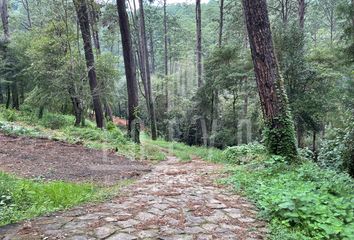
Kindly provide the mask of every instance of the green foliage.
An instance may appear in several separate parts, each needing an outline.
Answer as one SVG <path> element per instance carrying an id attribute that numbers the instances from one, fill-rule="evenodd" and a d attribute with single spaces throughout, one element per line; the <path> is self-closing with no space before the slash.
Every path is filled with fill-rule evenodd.
<path id="1" fill-rule="evenodd" d="M 229 170 L 233 175 L 224 181 L 227 183 L 233 185 L 236 189 L 245 191 L 246 195 L 253 199 L 262 211 L 262 216 L 269 220 L 272 231 L 271 235 L 271 239 L 352 239 L 354 236 L 354 217 L 353 192 L 354 182 L 349 176 L 342 174 L 337 174 L 333 171 L 321 169 L 313 163 L 309 162 L 305 162 L 300 165 L 289 166 L 286 162 L 284 158 L 275 156 L 262 161 L 254 161 L 246 165 L 235 167 Z"/>
<path id="2" fill-rule="evenodd" d="M 265 145 L 270 154 L 280 155 L 286 157 L 289 161 L 293 160 L 297 158 L 297 149 L 295 143 L 295 134 L 294 125 L 289 112 L 286 110 L 283 115 L 276 118 L 274 118 L 272 122 L 267 122 L 266 127 L 264 131 Z"/>
<path id="3" fill-rule="evenodd" d="M 93 199 L 98 189 L 89 184 L 77 184 L 61 182 L 51 182 L 47 183 L 39 181 L 35 181 L 20 179 L 0 172 L 0 225 L 3 225 L 19 221 L 26 218 L 30 218 L 42 214 L 68 208 L 73 206 Z"/>
<path id="4" fill-rule="evenodd" d="M 265 154 L 263 153 L 267 151 L 266 150 L 264 146 L 259 144 L 251 144 L 247 145 L 243 145 L 231 147 L 226 148 L 223 152 L 222 155 L 224 160 L 229 163 L 236 164 L 246 163 L 255 158 L 261 154 Z"/>
<path id="5" fill-rule="evenodd" d="M 354 128 L 353 124 L 350 119 L 346 129 L 333 129 L 324 141 L 322 142 L 321 149 L 319 156 L 319 162 L 322 167 L 331 169 L 337 171 L 341 171 L 349 173 L 353 178 L 354 174 Z"/>

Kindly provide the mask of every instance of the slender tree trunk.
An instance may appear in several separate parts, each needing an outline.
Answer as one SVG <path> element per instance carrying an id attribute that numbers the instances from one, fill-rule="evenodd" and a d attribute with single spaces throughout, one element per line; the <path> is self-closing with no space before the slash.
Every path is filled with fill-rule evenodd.
<path id="1" fill-rule="evenodd" d="M 169 110 L 169 100 L 168 81 L 168 38 L 167 19 L 167 15 L 166 4 L 166 0 L 164 0 L 164 8 L 163 6 L 164 12 L 164 66 L 165 82 L 165 86 L 166 104 L 166 112 L 170 111 Z"/>
<path id="2" fill-rule="evenodd" d="M 223 30 L 224 14 L 224 0 L 220 0 L 220 15 L 219 32 L 219 41 L 218 43 L 220 48 L 222 45 Z"/>
<path id="3" fill-rule="evenodd" d="M 10 84 L 7 84 L 7 94 L 6 98 L 7 96 L 6 103 L 6 108 L 7 110 L 10 106 L 11 98 L 11 89 Z"/>
<path id="4" fill-rule="evenodd" d="M 0 104 L 3 104 L 4 102 L 3 91 L 2 87 L 3 87 L 1 83 L 0 84 Z"/>
<path id="5" fill-rule="evenodd" d="M 302 30 L 304 29 L 305 21 L 306 5 L 306 4 L 305 0 L 298 0 L 298 9 L 299 21 L 299 25 Z"/>
<path id="6" fill-rule="evenodd" d="M 354 45 L 354 0 L 351 0 L 352 8 L 352 31 L 353 43 Z"/>
<path id="7" fill-rule="evenodd" d="M 0 0 L 0 11 L 2 23 L 5 40 L 5 42 L 8 42 L 10 39 L 9 24 L 8 17 L 9 19 L 8 10 L 8 1 L 6 0 Z"/>
<path id="8" fill-rule="evenodd" d="M 289 159 L 294 159 L 297 155 L 297 151 L 295 141 L 295 134 L 293 121 L 288 107 L 288 103 L 286 93 L 284 89 L 283 82 L 275 56 L 271 33 L 266 0 L 242 0 L 245 14 L 254 68 L 261 105 L 266 126 L 266 144 L 270 153 L 284 156 Z"/>
<path id="9" fill-rule="evenodd" d="M 126 7 L 125 0 L 117 0 L 117 6 L 122 43 L 125 68 L 125 72 L 127 81 L 128 101 L 128 134 L 136 143 L 140 143 L 140 124 L 138 120 L 139 103 L 138 102 L 138 88 L 136 78 L 136 70 L 133 53 L 128 16 L 126 11 Z"/>
<path id="10" fill-rule="evenodd" d="M 27 18 L 27 22 L 29 30 L 30 29 L 32 28 L 32 22 L 31 17 L 29 4 L 28 0 L 22 0 L 22 4 L 26 12 Z"/>
<path id="11" fill-rule="evenodd" d="M 98 128 L 103 128 L 104 124 L 104 119 L 101 101 L 100 98 L 100 92 L 98 87 L 95 66 L 94 56 L 92 48 L 90 28 L 87 5 L 85 0 L 74 0 L 76 10 L 81 31 L 84 45 L 84 49 L 87 68 L 88 72 L 88 76 L 91 93 L 93 101 L 93 106 L 95 114 L 96 122 Z"/>
<path id="12" fill-rule="evenodd" d="M 156 66 L 155 63 L 155 57 L 154 46 L 153 35 L 153 31 L 151 27 L 149 30 L 150 49 L 151 63 L 151 72 L 152 74 L 155 73 Z"/>
<path id="13" fill-rule="evenodd" d="M 313 134 L 312 145 L 312 149 L 314 156 L 314 160 L 316 161 L 318 156 L 317 151 L 316 143 L 317 135 L 316 131 L 314 129 Z"/>
<path id="14" fill-rule="evenodd" d="M 147 43 L 147 38 L 145 28 L 145 19 L 143 1 L 139 0 L 140 9 L 140 25 L 142 50 L 142 60 L 143 58 L 142 64 L 145 64 L 145 69 L 144 67 L 145 72 L 147 88 L 146 98 L 148 102 L 149 108 L 150 120 L 152 139 L 155 140 L 157 139 L 157 135 L 156 120 L 155 109 L 152 94 L 151 82 L 150 67 L 148 52 Z"/>
<path id="15" fill-rule="evenodd" d="M 12 108 L 17 109 L 15 110 L 19 110 L 19 98 L 17 82 L 15 81 L 14 80 L 11 84 L 12 100 Z"/>
<path id="16" fill-rule="evenodd" d="M 203 85 L 202 76 L 202 42 L 201 44 L 202 39 L 201 20 L 201 5 L 200 0 L 196 0 L 196 48 L 197 68 L 197 78 L 198 88 L 202 86 Z"/>

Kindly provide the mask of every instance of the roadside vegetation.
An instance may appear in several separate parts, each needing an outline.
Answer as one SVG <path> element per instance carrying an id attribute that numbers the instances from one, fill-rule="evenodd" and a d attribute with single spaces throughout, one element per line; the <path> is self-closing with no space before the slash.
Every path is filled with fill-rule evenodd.
<path id="1" fill-rule="evenodd" d="M 267 154 L 266 148 L 262 145 L 257 143 L 227 148 L 223 150 L 191 146 L 175 142 L 167 142 L 160 139 L 155 144 L 166 149 L 183 161 L 198 157 L 213 162 L 225 164 L 225 170 L 228 174 L 227 178 L 219 180 L 220 183 L 230 185 L 239 193 L 241 193 L 254 202 L 260 211 L 259 217 L 269 221 L 270 239 L 280 240 L 287 239 L 295 240 L 310 239 L 354 239 L 354 181 L 348 174 L 322 168 L 308 158 L 306 151 L 302 151 L 299 162 L 289 165 L 284 157 Z"/>

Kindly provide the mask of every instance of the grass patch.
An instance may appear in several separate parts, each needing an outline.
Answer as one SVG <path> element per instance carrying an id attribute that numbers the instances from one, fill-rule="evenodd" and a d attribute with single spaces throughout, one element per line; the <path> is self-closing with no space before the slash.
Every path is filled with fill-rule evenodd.
<path id="1" fill-rule="evenodd" d="M 162 139 L 154 141 L 150 140 L 147 135 L 142 135 L 142 139 L 145 144 L 153 146 L 158 146 L 162 148 L 170 154 L 175 156 L 184 162 L 188 162 L 192 160 L 193 157 L 198 157 L 208 161 L 217 162 L 222 162 L 223 160 L 222 155 L 222 151 L 218 149 L 212 148 L 208 148 L 196 146 L 189 146 L 183 143 L 175 142 L 168 142 Z"/>
<path id="2" fill-rule="evenodd" d="M 117 195 L 122 187 L 132 183 L 132 180 L 124 180 L 111 187 L 103 188 L 87 183 L 71 183 L 59 181 L 48 182 L 23 179 L 1 172 L 0 173 L 0 226 L 39 216 L 43 214 L 70 208 L 74 206 L 88 202 L 96 201 L 99 202 Z"/>
<path id="3" fill-rule="evenodd" d="M 78 204 L 86 202 L 95 198 L 100 190 L 91 184 L 79 184 L 60 182 L 44 182 L 21 179 L 4 173 L 0 172 L 0 225 L 4 225 L 40 215 L 46 213 L 68 208 Z"/>

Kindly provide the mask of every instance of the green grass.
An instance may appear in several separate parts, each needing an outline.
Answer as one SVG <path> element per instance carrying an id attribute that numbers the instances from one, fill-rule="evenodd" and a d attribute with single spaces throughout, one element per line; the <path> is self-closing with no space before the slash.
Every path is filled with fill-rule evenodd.
<path id="1" fill-rule="evenodd" d="M 159 146 L 170 154 L 175 156 L 181 160 L 183 162 L 187 162 L 191 161 L 193 157 L 198 157 L 203 159 L 206 160 L 214 162 L 222 162 L 223 160 L 222 155 L 222 151 L 218 149 L 195 146 L 189 146 L 183 143 L 175 142 L 168 142 L 162 139 L 159 139 L 155 141 L 150 140 L 147 135 L 142 135 L 142 139 L 144 144 Z"/>
<path id="2" fill-rule="evenodd" d="M 71 183 L 59 181 L 47 182 L 23 179 L 1 172 L 0 173 L 0 226 L 35 217 L 47 213 L 70 208 L 83 203 L 96 201 L 99 202 L 117 195 L 122 187 L 132 183 L 132 180 L 124 180 L 111 187 L 103 188 L 87 183 Z"/>

